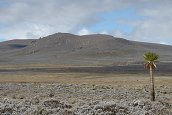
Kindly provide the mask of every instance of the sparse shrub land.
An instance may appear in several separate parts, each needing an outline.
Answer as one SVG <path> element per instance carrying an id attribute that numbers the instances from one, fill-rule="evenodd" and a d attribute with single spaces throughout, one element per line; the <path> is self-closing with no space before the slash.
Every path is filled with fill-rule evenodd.
<path id="1" fill-rule="evenodd" d="M 63 84 L 53 83 L 49 84 L 41 83 L 4 83 L 0 85 L 0 114 L 3 115 L 172 115 L 172 88 L 168 86 L 162 85 L 156 87 L 156 100 L 152 102 L 149 98 L 149 90 L 148 86 L 142 87 L 130 87 L 103 85 L 77 84 L 79 85 L 73 84 Z"/>

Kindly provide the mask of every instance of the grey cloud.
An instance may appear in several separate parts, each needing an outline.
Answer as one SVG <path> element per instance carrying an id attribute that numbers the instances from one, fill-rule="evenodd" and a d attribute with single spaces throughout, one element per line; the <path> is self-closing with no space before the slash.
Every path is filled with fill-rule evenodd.
<path id="1" fill-rule="evenodd" d="M 136 15 L 143 17 L 143 19 L 138 19 L 134 20 L 122 19 L 117 21 L 121 24 L 123 24 L 128 25 L 132 27 L 133 27 L 133 32 L 129 34 L 125 35 L 124 31 L 123 33 L 122 31 L 121 33 L 126 36 L 123 36 L 129 39 L 134 40 L 148 42 L 165 43 L 172 44 L 172 37 L 171 33 L 172 27 L 172 1 L 170 0 L 161 1 L 161 0 L 151 0 L 147 1 L 140 1 L 143 3 L 136 2 L 138 3 L 133 4 L 133 9 L 134 7 L 136 11 Z M 115 29 L 114 31 L 116 31 Z"/>
<path id="2" fill-rule="evenodd" d="M 150 6 L 145 9 L 138 9 L 140 10 L 139 13 L 140 14 L 144 16 L 148 17 L 148 19 L 140 21 L 135 27 L 135 31 L 132 33 L 132 37 L 133 37 L 142 41 L 153 42 L 161 43 L 162 42 L 166 42 L 168 41 L 172 43 L 172 37 L 171 33 L 172 27 L 172 9 L 171 5 L 172 1 L 168 0 L 164 0 L 166 1 L 158 1 L 153 4 L 153 6 Z"/>
<path id="3" fill-rule="evenodd" d="M 163 39 L 166 40 L 171 38 L 170 32 L 172 25 L 172 18 L 171 13 L 172 15 L 171 0 L 164 0 L 166 1 L 158 0 L 131 0 L 133 1 L 125 0 L 119 0 L 121 1 L 115 0 L 6 0 L 4 1 L 0 1 L 0 25 L 5 25 L 5 27 L 0 27 L 1 37 L 8 39 L 10 39 L 15 37 L 20 38 L 38 38 L 50 34 L 58 32 L 72 32 L 77 33 L 84 28 L 90 29 L 89 27 L 101 21 L 100 17 L 97 17 L 96 14 L 104 12 L 112 11 L 113 10 L 131 7 L 135 9 L 138 15 L 148 17 L 144 20 L 126 20 L 128 19 L 119 20 L 121 23 L 130 25 L 134 28 L 133 32 L 129 35 L 127 35 L 129 39 L 147 41 L 156 41 L 157 42 Z M 110 34 L 119 33 L 122 35 L 126 34 L 117 30 L 113 30 L 115 31 L 106 32 Z M 150 40 L 150 38 L 154 38 L 154 40 Z"/>
<path id="4" fill-rule="evenodd" d="M 81 25 L 86 26 L 91 24 L 98 20 L 94 15 L 94 14 L 98 12 L 107 11 L 113 9 L 113 8 L 121 5 L 117 5 L 113 4 L 113 0 L 104 0 L 101 2 L 98 0 L 85 1 L 77 0 L 72 0 L 74 1 L 68 0 L 49 0 L 51 1 L 43 0 L 15 0 L 15 2 L 12 0 L 8 0 L 3 4 L 8 4 L 7 7 L 1 7 L 0 12 L 0 24 L 6 24 L 10 25 L 6 29 L 2 28 L 1 27 L 0 32 L 4 32 L 2 37 L 10 38 L 10 36 L 8 33 L 18 36 L 18 37 L 27 38 L 27 34 L 28 32 L 32 32 L 34 33 L 35 29 L 30 27 L 35 25 L 40 26 L 40 29 L 36 29 L 38 32 L 43 30 L 47 30 L 48 31 L 44 33 L 43 32 L 41 36 L 45 36 L 43 35 L 48 34 L 54 33 L 59 31 L 64 32 L 69 32 L 73 31 L 76 27 Z M 16 28 L 19 32 L 20 30 L 21 36 L 17 35 L 18 31 L 16 34 Z M 36 33 L 36 34 L 35 34 L 33 34 L 38 36 L 41 35 Z M 27 25 L 30 24 L 29 26 Z"/>

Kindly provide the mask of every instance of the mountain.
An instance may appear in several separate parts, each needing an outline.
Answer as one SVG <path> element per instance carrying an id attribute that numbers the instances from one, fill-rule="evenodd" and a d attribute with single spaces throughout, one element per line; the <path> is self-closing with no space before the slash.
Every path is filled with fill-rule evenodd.
<path id="1" fill-rule="evenodd" d="M 158 53 L 160 56 L 160 61 L 172 61 L 172 46 L 166 45 L 157 44 L 131 41 L 121 38 L 114 37 L 110 35 L 99 34 L 87 35 L 80 36 L 67 33 L 55 33 L 57 34 L 50 35 L 39 39 L 17 40 L 13 40 L 2 42 L 0 44 L 0 64 L 48 64 L 67 65 L 88 66 L 115 65 L 134 64 L 143 62 L 143 54 L 149 51 Z"/>

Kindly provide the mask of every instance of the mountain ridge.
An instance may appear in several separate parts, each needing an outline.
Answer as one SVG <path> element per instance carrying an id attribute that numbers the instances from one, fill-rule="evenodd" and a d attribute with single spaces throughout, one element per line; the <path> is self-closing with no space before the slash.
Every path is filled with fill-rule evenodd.
<path id="1" fill-rule="evenodd" d="M 161 61 L 172 61 L 171 56 L 172 58 L 172 46 L 159 44 L 140 42 L 127 40 L 123 38 L 114 37 L 114 36 L 103 34 L 99 34 L 85 35 L 81 36 L 68 33 L 56 33 L 39 39 L 16 40 L 5 41 L 0 43 L 0 53 L 1 55 L 0 60 L 0 64 L 19 64 L 38 63 L 36 64 L 45 63 L 49 63 L 63 65 L 109 65 L 123 63 L 135 63 L 144 61 L 142 55 L 148 51 L 159 53 Z"/>

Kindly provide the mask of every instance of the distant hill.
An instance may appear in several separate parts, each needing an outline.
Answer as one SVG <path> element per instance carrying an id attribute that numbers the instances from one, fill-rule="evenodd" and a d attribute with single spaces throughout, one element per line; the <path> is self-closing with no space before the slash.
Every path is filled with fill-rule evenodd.
<path id="1" fill-rule="evenodd" d="M 69 65 L 89 66 L 114 65 L 118 65 L 135 64 L 143 62 L 143 53 L 150 51 L 158 53 L 160 56 L 160 61 L 172 61 L 172 46 L 159 44 L 147 43 L 132 41 L 127 40 L 123 38 L 119 38 L 108 35 L 101 34 L 97 34 L 80 36 L 67 33 L 55 33 L 57 34 L 50 35 L 39 39 L 17 40 L 13 40 L 2 42 L 0 44 L 0 64 L 29 64 L 27 63 L 36 64 L 46 64 Z"/>

